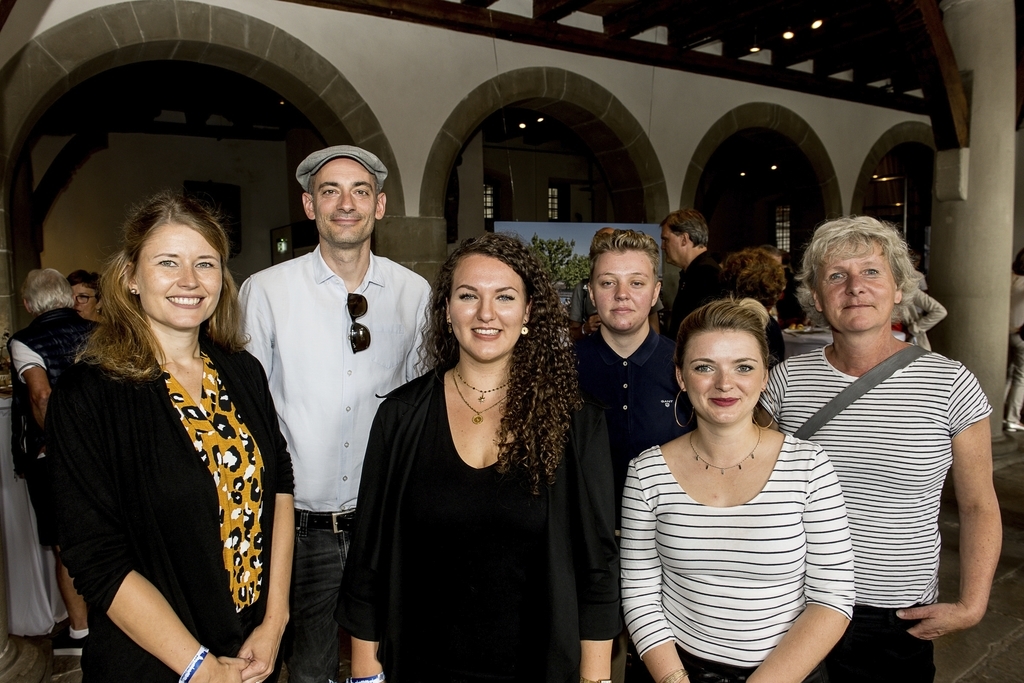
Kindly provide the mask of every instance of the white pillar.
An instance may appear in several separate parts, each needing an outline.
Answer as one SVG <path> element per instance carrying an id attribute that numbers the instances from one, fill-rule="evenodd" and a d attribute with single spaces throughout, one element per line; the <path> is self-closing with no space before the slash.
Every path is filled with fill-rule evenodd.
<path id="1" fill-rule="evenodd" d="M 970 99 L 970 152 L 948 164 L 936 164 L 936 197 L 933 201 L 932 268 L 928 282 L 934 296 L 948 308 L 950 318 L 930 335 L 937 351 L 963 362 L 977 376 L 994 409 L 992 422 L 994 439 L 1002 440 L 1001 425 L 1007 349 L 1010 271 L 1012 259 L 1015 152 L 1015 10 L 1012 0 L 943 0 L 944 22 Z M 966 190 L 966 199 L 940 199 L 949 196 L 948 188 L 959 186 Z M 963 172 L 964 178 L 949 177 Z"/>

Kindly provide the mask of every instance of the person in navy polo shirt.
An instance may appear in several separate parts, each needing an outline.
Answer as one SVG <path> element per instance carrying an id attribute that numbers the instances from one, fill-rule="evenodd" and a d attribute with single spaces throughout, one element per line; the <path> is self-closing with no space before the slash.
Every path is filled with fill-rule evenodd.
<path id="1" fill-rule="evenodd" d="M 613 464 L 617 499 L 621 498 L 628 462 L 647 448 L 665 443 L 685 433 L 692 410 L 686 395 L 679 390 L 672 360 L 674 343 L 652 330 L 647 317 L 659 296 L 661 285 L 657 277 L 660 255 L 656 242 L 648 235 L 630 229 L 596 234 L 590 250 L 591 275 L 589 291 L 601 320 L 599 333 L 584 338 L 576 344 L 580 387 L 605 404 Z"/>
<path id="2" fill-rule="evenodd" d="M 616 500 L 621 500 L 629 461 L 650 447 L 667 443 L 691 429 L 692 407 L 676 381 L 673 361 L 674 343 L 651 328 L 648 315 L 659 298 L 661 286 L 658 277 L 660 255 L 657 243 L 648 235 L 630 230 L 602 231 L 595 236 L 590 249 L 591 276 L 588 289 L 601 321 L 598 332 L 578 341 L 576 347 L 580 388 L 604 404 L 612 457 Z M 626 631 L 613 645 L 612 681 L 620 683 L 624 680 L 628 635 Z M 621 516 L 616 508 L 616 528 Z"/>

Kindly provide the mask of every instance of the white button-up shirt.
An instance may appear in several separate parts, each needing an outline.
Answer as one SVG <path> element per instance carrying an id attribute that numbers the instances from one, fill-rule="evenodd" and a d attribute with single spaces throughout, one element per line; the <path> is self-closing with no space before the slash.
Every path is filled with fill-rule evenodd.
<path id="1" fill-rule="evenodd" d="M 241 287 L 240 296 L 245 313 L 245 330 L 249 337 L 247 350 L 259 359 L 266 371 L 282 429 L 289 445 L 294 471 L 296 508 L 320 512 L 341 511 L 355 506 L 368 434 L 382 395 L 423 373 L 418 363 L 430 285 L 422 277 L 388 259 L 371 254 L 368 270 L 356 292 L 367 298 L 367 313 L 357 320 L 371 331 L 370 348 L 354 355 L 349 338 L 352 321 L 347 309 L 347 285 L 325 263 L 318 247 L 313 252 L 252 275 Z"/>

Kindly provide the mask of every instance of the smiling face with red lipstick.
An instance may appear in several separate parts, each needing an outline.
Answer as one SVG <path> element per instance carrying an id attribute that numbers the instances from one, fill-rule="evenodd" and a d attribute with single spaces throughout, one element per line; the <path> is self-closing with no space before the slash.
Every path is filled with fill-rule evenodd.
<path id="1" fill-rule="evenodd" d="M 681 387 L 686 391 L 699 421 L 715 424 L 726 425 L 738 422 L 750 422 L 752 413 L 766 384 L 768 376 L 767 368 L 758 340 L 748 332 L 733 330 L 713 330 L 692 335 L 687 341 L 683 364 L 677 368 L 677 378 Z"/>

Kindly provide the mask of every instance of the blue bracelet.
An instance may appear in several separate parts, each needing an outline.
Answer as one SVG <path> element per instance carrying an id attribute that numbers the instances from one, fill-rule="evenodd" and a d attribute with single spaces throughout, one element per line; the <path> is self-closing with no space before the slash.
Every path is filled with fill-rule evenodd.
<path id="1" fill-rule="evenodd" d="M 382 683 L 386 680 L 383 671 L 371 677 L 355 678 L 349 677 L 345 683 Z"/>
<path id="2" fill-rule="evenodd" d="M 201 665 L 209 651 L 207 647 L 201 645 L 198 651 L 182 674 L 179 679 L 179 683 L 189 683 L 192 677 Z"/>

